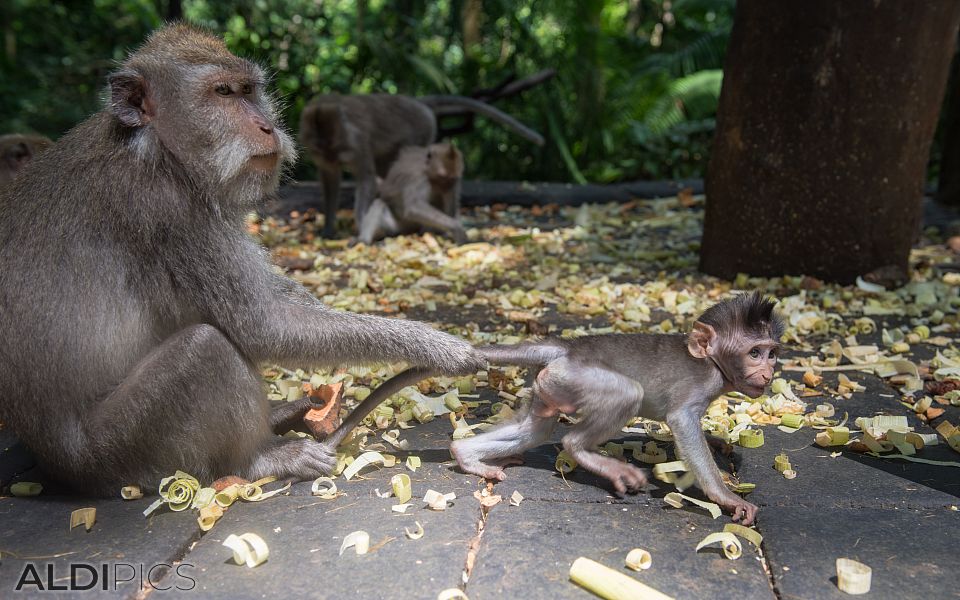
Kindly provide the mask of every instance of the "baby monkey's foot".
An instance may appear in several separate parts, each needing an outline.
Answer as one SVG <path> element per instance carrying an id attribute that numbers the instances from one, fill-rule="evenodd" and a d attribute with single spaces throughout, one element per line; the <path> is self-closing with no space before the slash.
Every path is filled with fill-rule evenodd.
<path id="1" fill-rule="evenodd" d="M 457 461 L 460 468 L 464 473 L 477 475 L 484 478 L 499 481 L 506 479 L 506 474 L 503 470 L 504 466 L 524 464 L 521 456 L 517 455 L 487 461 L 482 459 L 479 455 L 471 453 L 468 443 L 454 441 L 450 448 L 451 453 Z"/>
<path id="2" fill-rule="evenodd" d="M 475 473 L 485 478 L 503 481 L 507 477 L 503 467 L 521 465 L 525 463 L 524 459 L 520 456 L 510 456 L 486 462 L 480 462 L 484 466 L 483 473 Z"/>

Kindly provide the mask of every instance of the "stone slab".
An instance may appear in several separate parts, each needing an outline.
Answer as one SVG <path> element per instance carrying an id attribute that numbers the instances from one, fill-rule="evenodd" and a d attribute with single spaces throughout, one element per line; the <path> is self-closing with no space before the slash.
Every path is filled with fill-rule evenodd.
<path id="1" fill-rule="evenodd" d="M 187 513 L 160 513 L 147 519 L 141 513 L 148 504 L 147 500 L 125 502 L 119 499 L 97 499 L 40 495 L 32 498 L 0 498 L 0 549 L 3 555 L 0 565 L 0 598 L 14 597 L 17 585 L 30 564 L 40 576 L 39 585 L 28 571 L 22 591 L 23 597 L 130 597 L 140 591 L 140 580 L 160 581 L 166 572 L 176 572 L 174 562 L 183 556 L 199 531 L 195 519 Z M 96 522 L 89 533 L 81 526 L 69 530 L 70 514 L 74 509 L 94 506 L 97 510 Z M 48 569 L 55 587 L 71 588 L 71 568 L 76 572 L 76 585 L 81 586 L 94 582 L 88 567 L 78 565 L 87 565 L 97 571 L 97 580 L 93 590 L 52 591 L 48 581 Z M 181 565 L 180 576 L 168 578 L 175 585 L 191 586 L 188 577 L 194 572 L 188 565 Z"/>
<path id="2" fill-rule="evenodd" d="M 767 508 L 763 514 L 764 549 L 781 600 L 806 599 L 847 599 L 851 597 L 837 589 L 835 559 L 841 557 L 852 558 L 872 567 L 872 588 L 866 598 L 960 598 L 960 590 L 956 583 L 956 532 L 960 530 L 960 513 L 949 509 L 929 509 L 913 510 L 862 508 L 853 509 L 793 506 Z"/>
<path id="3" fill-rule="evenodd" d="M 709 533 L 720 530 L 728 520 L 724 517 L 714 520 L 708 515 L 694 511 L 611 504 L 526 500 L 519 507 L 497 506 L 490 512 L 475 566 L 466 590 L 472 600 L 505 598 L 554 599 L 586 599 L 595 597 L 568 580 L 569 568 L 578 557 L 584 556 L 624 573 L 678 599 L 727 598 L 774 598 L 757 552 L 745 543 L 744 554 L 738 561 L 728 561 L 719 550 L 705 549 L 698 553 L 694 550 L 698 542 Z M 653 566 L 648 570 L 635 573 L 623 567 L 626 554 L 634 547 L 644 548 L 652 554 Z"/>
<path id="4" fill-rule="evenodd" d="M 391 512 L 395 498 L 378 498 L 374 490 L 388 490 L 391 476 L 402 471 L 398 468 L 363 471 L 362 479 L 336 482 L 343 495 L 335 500 L 323 500 L 309 496 L 309 483 L 296 483 L 290 496 L 278 496 L 259 503 L 240 503 L 233 505 L 211 531 L 203 535 L 186 559 L 198 566 L 197 589 L 204 598 L 245 598 L 255 588 L 258 597 L 363 598 L 403 599 L 434 598 L 443 589 L 459 586 L 470 540 L 475 536 L 480 513 L 478 501 L 472 497 L 477 482 L 465 475 L 454 473 L 437 463 L 428 463 L 416 473 L 410 473 L 414 495 L 413 506 L 405 516 Z M 270 560 L 254 569 L 233 564 L 231 551 L 221 545 L 227 535 L 252 532 L 262 537 L 270 548 Z M 338 555 L 343 538 L 357 529 L 369 532 L 371 553 L 359 557 L 352 549 Z M 419 500 L 428 489 L 457 493 L 457 499 L 446 511 L 431 511 Z M 404 528 L 415 529 L 415 520 L 423 525 L 425 536 L 418 540 L 406 539 Z"/>

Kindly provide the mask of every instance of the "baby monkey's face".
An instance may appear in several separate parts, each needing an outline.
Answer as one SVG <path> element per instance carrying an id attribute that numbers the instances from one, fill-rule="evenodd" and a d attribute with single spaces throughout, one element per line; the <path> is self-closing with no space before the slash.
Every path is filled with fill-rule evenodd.
<path id="1" fill-rule="evenodd" d="M 772 340 L 766 340 L 753 343 L 744 344 L 738 358 L 734 383 L 736 390 L 752 398 L 762 395 L 772 380 L 780 348 L 778 344 Z"/>

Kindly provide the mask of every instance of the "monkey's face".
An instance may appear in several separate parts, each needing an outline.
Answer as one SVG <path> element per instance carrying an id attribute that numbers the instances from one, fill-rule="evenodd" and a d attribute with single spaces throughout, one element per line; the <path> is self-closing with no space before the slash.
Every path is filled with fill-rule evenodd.
<path id="1" fill-rule="evenodd" d="M 259 69 L 251 65 L 246 68 L 225 68 L 205 65 L 198 68 L 187 96 L 180 100 L 192 105 L 187 114 L 196 116 L 186 126 L 191 128 L 195 137 L 187 143 L 178 143 L 183 137 L 163 140 L 182 159 L 203 165 L 206 178 L 229 188 L 234 184 L 244 187 L 253 184 L 265 191 L 276 186 L 281 166 L 294 158 L 293 144 L 288 134 L 277 125 L 274 107 L 265 90 L 264 76 Z M 175 122 L 183 117 L 175 114 Z"/>
<path id="2" fill-rule="evenodd" d="M 144 157 L 155 155 L 161 148 L 173 156 L 190 179 L 204 185 L 214 197 L 245 203 L 276 187 L 283 164 L 293 160 L 295 153 L 291 138 L 277 123 L 276 109 L 265 89 L 266 77 L 260 67 L 229 54 L 221 40 L 185 26 L 175 26 L 159 31 L 110 78 L 110 111 L 122 125 L 136 130 L 132 139 L 137 152 Z"/>
<path id="3" fill-rule="evenodd" d="M 772 381 L 780 345 L 770 339 L 750 342 L 749 338 L 741 347 L 738 355 L 737 355 L 739 366 L 733 382 L 737 391 L 754 398 L 763 394 L 768 384 Z"/>
<path id="4" fill-rule="evenodd" d="M 688 337 L 688 351 L 695 358 L 712 360 L 721 372 L 728 386 L 750 397 L 761 396 L 772 379 L 780 346 L 775 340 L 758 332 L 746 333 L 738 328 L 718 330 L 709 324 L 697 321 Z"/>
<path id="5" fill-rule="evenodd" d="M 427 176 L 434 183 L 440 185 L 451 185 L 462 177 L 464 168 L 462 155 L 456 147 L 447 143 L 440 143 L 429 146 L 427 154 Z"/>

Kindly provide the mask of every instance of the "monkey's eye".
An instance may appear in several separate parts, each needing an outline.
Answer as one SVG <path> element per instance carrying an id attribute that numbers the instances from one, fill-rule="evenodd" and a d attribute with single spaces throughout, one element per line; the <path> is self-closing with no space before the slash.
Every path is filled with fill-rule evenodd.
<path id="1" fill-rule="evenodd" d="M 778 350 L 774 349 L 772 350 L 771 350 L 768 356 L 769 361 L 770 360 L 776 360 L 778 354 Z"/>
<path id="2" fill-rule="evenodd" d="M 218 84 L 215 88 L 215 92 L 219 95 L 224 96 L 230 96 L 233 92 L 229 85 L 225 84 Z"/>
<path id="3" fill-rule="evenodd" d="M 761 353 L 759 349 L 758 348 L 754 348 L 749 351 L 749 356 L 754 359 L 758 359 L 760 357 Z"/>
<path id="4" fill-rule="evenodd" d="M 429 150 L 426 156 L 426 157 L 428 161 L 432 159 L 432 152 L 430 151 Z"/>
<path id="5" fill-rule="evenodd" d="M 243 84 L 242 88 L 241 86 L 241 91 L 243 95 L 248 95 L 252 94 L 253 90 L 253 86 L 251 84 L 247 83 L 248 84 Z"/>

